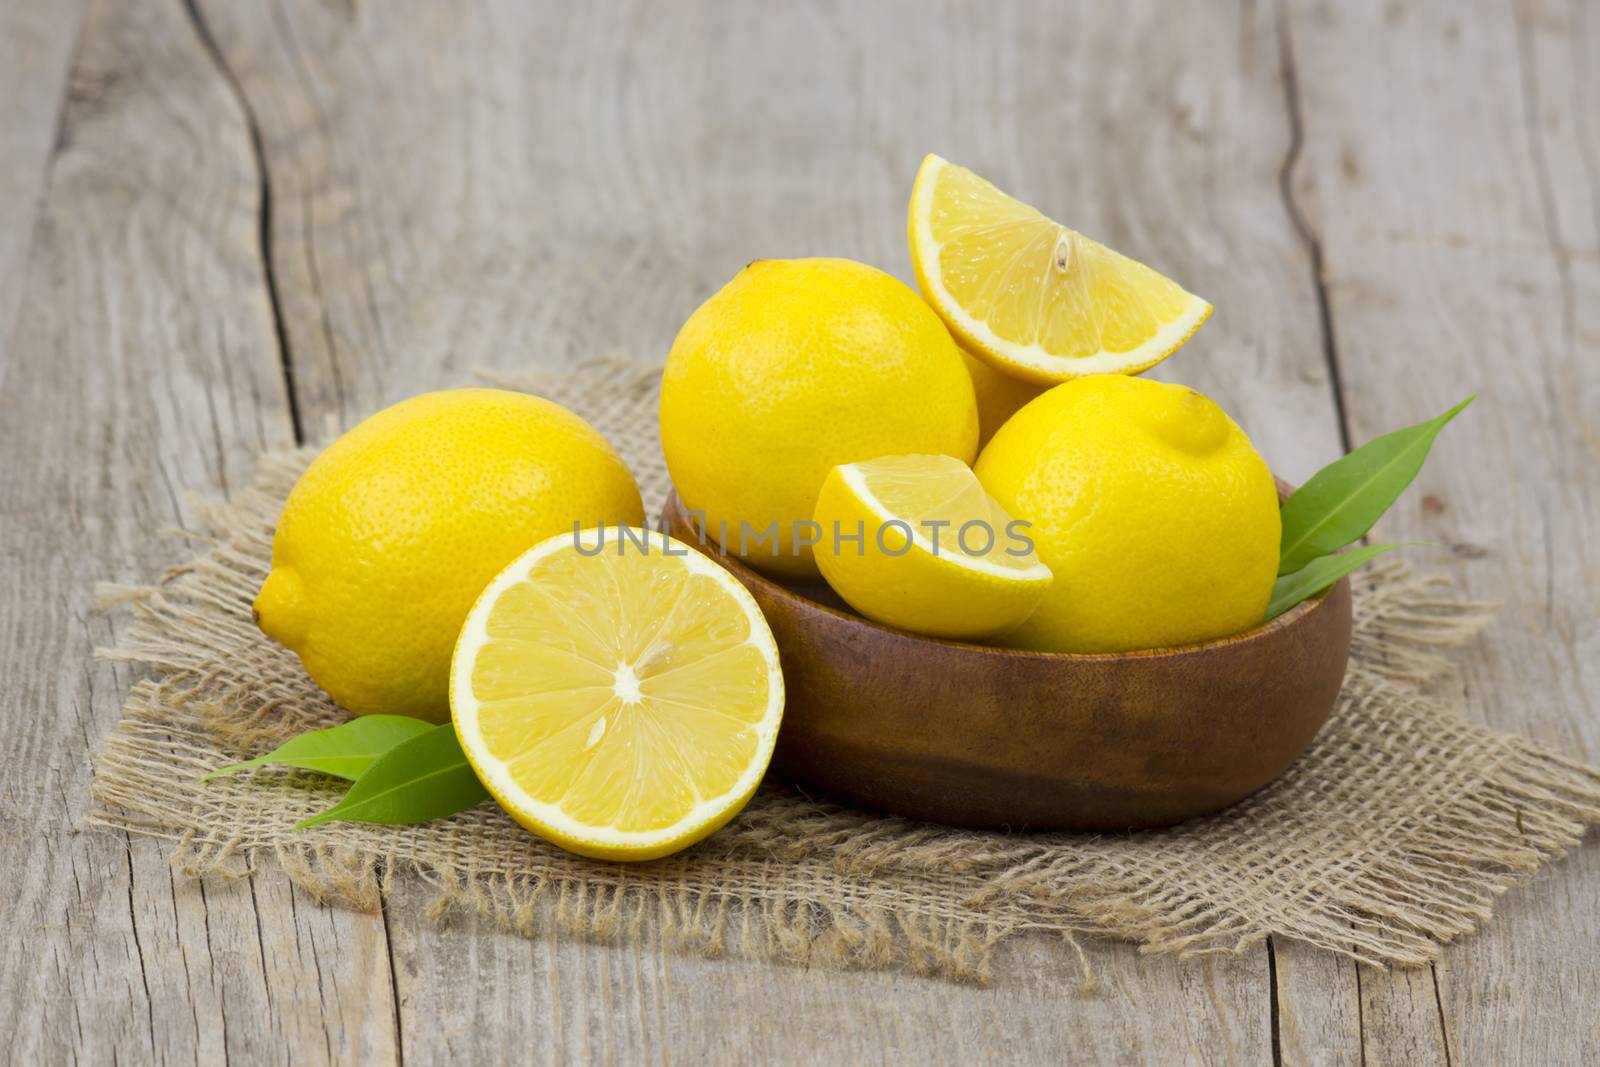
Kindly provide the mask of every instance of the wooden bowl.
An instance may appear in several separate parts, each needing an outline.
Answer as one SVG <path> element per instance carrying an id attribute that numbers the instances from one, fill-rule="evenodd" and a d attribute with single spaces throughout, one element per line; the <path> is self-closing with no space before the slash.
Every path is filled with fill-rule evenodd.
<path id="1" fill-rule="evenodd" d="M 1022 829 L 1120 830 L 1166 826 L 1220 810 L 1267 785 L 1301 754 L 1330 714 L 1340 690 L 1348 658 L 1352 605 L 1348 581 L 1247 633 L 1197 645 L 1118 654 L 1037 653 L 935 639 L 876 624 L 855 614 L 826 586 L 783 586 L 707 545 L 673 493 L 663 511 L 671 533 L 721 563 L 751 591 L 773 629 L 784 673 L 788 699 L 772 765 L 779 775 L 857 805 L 956 826 Z"/>

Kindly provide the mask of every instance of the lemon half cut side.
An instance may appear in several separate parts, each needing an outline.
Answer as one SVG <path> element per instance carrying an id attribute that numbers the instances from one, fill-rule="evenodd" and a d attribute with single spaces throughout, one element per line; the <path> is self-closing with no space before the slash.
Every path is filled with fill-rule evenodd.
<path id="1" fill-rule="evenodd" d="M 652 530 L 612 528 L 557 535 L 528 550 L 489 584 L 470 612 L 457 643 L 451 675 L 452 716 L 461 746 L 485 787 L 516 821 L 564 849 L 597 859 L 642 860 L 664 856 L 701 840 L 730 821 L 753 795 L 770 761 L 784 705 L 784 686 L 772 633 L 750 593 L 727 570 L 687 545 Z"/>
<path id="2" fill-rule="evenodd" d="M 970 171 L 931 154 L 924 159 L 915 181 L 908 211 L 908 238 L 913 269 L 924 296 L 968 349 L 1008 373 L 1044 384 L 1092 374 L 1143 372 L 1177 350 L 1211 315 L 1212 306 L 1152 269 L 1054 221 Z"/>
<path id="3" fill-rule="evenodd" d="M 1019 524 L 986 492 L 971 469 L 956 458 L 940 455 L 903 455 L 839 465 L 831 470 L 820 492 L 814 520 L 824 533 L 815 556 L 825 579 L 846 602 L 869 619 L 925 635 L 957 639 L 976 639 L 1006 632 L 1023 622 L 1041 601 L 1054 579 L 1051 570 L 1034 555 L 1024 524 Z"/>

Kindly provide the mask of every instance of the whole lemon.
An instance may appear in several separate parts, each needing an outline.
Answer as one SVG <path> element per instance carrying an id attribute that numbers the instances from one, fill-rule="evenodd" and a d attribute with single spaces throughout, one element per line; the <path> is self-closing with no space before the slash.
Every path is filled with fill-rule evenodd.
<path id="1" fill-rule="evenodd" d="M 1117 375 L 1083 377 L 1054 387 L 1013 414 L 986 447 L 974 468 L 983 486 L 1011 515 L 1028 522 L 1038 556 L 1056 576 L 1038 609 L 1006 639 L 1009 645 L 1047 651 L 1116 652 L 1200 642 L 1247 630 L 1262 621 L 1276 576 L 1280 535 L 1279 505 L 1273 476 L 1244 433 L 1215 403 L 1189 387 Z"/>
<path id="2" fill-rule="evenodd" d="M 936 313 L 914 291 L 883 271 L 845 259 L 755 260 L 695 311 L 680 330 L 664 368 L 659 421 L 664 453 L 676 489 L 687 508 L 704 512 L 709 535 L 748 563 L 777 576 L 817 578 L 808 528 L 823 479 L 834 466 L 890 454 L 945 454 L 969 463 L 976 452 L 978 421 L 974 390 L 960 351 Z"/>
<path id="3" fill-rule="evenodd" d="M 623 462 L 596 430 L 572 412 L 545 399 L 496 389 L 460 389 L 423 394 L 390 407 L 365 420 L 335 441 L 305 471 L 288 497 L 274 537 L 271 569 L 253 605 L 261 630 L 296 652 L 311 677 L 342 705 L 356 714 L 392 713 L 444 722 L 449 718 L 448 680 L 452 650 L 464 618 L 488 582 L 519 554 L 543 539 L 575 527 L 644 521 L 640 492 Z"/>
<path id="4" fill-rule="evenodd" d="M 979 449 L 983 447 L 999 428 L 1018 410 L 1050 387 L 1008 375 L 962 348 L 963 359 L 973 381 L 980 422 Z"/>

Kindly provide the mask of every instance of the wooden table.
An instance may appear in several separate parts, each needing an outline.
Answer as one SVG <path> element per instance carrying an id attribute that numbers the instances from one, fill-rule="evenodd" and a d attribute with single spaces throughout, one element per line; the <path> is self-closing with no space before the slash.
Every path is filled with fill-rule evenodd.
<path id="1" fill-rule="evenodd" d="M 1426 969 L 1382 972 L 1280 941 L 1225 959 L 1147 958 L 1125 943 L 1088 946 L 1102 992 L 1081 998 L 1072 953 L 1049 940 L 1012 945 L 987 991 L 889 973 L 848 974 L 670 957 L 654 942 L 612 948 L 427 921 L 422 890 L 403 881 L 379 916 L 322 908 L 270 865 L 239 881 L 190 881 L 173 872 L 166 846 L 82 829 L 91 758 L 131 681 L 126 668 L 90 659 L 121 622 L 94 609 L 94 582 L 143 580 L 190 549 L 157 533 L 192 519 L 195 499 L 240 487 L 263 446 L 322 440 L 386 403 L 490 369 L 561 363 L 613 348 L 660 357 L 686 313 L 754 256 L 854 256 L 907 276 L 903 211 L 915 165 L 928 149 L 969 164 L 1045 210 L 1157 266 L 1216 303 L 1215 318 L 1163 371 L 1219 398 L 1287 478 L 1300 479 L 1348 446 L 1481 393 L 1379 534 L 1434 543 L 1411 555 L 1505 606 L 1501 625 L 1465 659 L 1462 713 L 1600 761 L 1600 12 L 1583 0 L 1254 3 L 376 3 L 351 0 L 12 0 L 0 12 L 0 691 L 4 691 L 0 1029 L 14 1062 L 706 1062 L 1597 1063 L 1600 1051 L 1600 850 L 1590 846 L 1504 900 L 1494 923 Z"/>

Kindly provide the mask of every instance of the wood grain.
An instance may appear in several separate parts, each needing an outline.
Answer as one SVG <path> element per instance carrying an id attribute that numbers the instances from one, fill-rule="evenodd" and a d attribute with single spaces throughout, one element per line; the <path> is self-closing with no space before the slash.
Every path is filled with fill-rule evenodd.
<path id="1" fill-rule="evenodd" d="M 278 875 L 223 883 L 195 884 L 171 870 L 169 846 L 82 830 L 92 751 L 112 724 L 131 681 L 127 669 L 93 661 L 91 651 L 115 638 L 108 617 L 94 610 L 94 582 L 142 580 L 191 550 L 158 532 L 189 520 L 189 493 L 215 494 L 247 478 L 255 450 L 289 438 L 289 418 L 258 248 L 259 181 L 249 140 L 235 103 L 180 5 L 103 3 L 89 11 L 50 159 L 15 318 L 6 323 L 7 380 L 0 394 L 0 551 L 12 579 L 0 586 L 0 683 L 5 693 L 0 791 L 6 802 L 0 864 L 9 874 L 0 925 L 7 933 L 0 975 L 0 1029 L 13 1062 L 212 1062 L 259 1057 L 314 1063 L 394 1054 L 383 924 L 374 918 L 321 909 Z"/>
<path id="2" fill-rule="evenodd" d="M 1465 713 L 1592 761 L 1600 756 L 1600 632 L 1593 606 L 1600 565 L 1600 316 L 1600 220 L 1593 124 L 1600 92 L 1591 61 L 1600 39 L 1582 3 L 1448 7 L 1296 5 L 1293 30 L 1302 81 L 1306 143 L 1297 189 L 1320 245 L 1346 409 L 1355 441 L 1442 410 L 1471 389 L 1482 394 L 1375 534 L 1382 540 L 1422 539 L 1448 547 L 1424 554 L 1427 565 L 1452 571 L 1472 594 L 1505 602 L 1500 623 L 1467 661 L 1460 694 Z M 1600 874 L 1600 859 L 1582 848 L 1553 875 L 1505 901 L 1489 933 L 1448 954 L 1430 991 L 1410 975 L 1367 976 L 1363 993 L 1380 981 L 1439 996 L 1452 1062 L 1592 1063 L 1600 1053 L 1600 1015 L 1575 1008 L 1600 996 L 1594 968 L 1571 963 L 1600 952 L 1600 914 L 1578 900 Z M 1419 1062 L 1413 1042 L 1393 1039 L 1392 1022 L 1427 1026 L 1426 1013 L 1368 1011 L 1368 1062 Z M 1339 57 L 1365 50 L 1372 76 L 1352 79 Z M 1534 995 L 1538 988 L 1560 989 L 1558 1002 Z"/>
<path id="3" fill-rule="evenodd" d="M 1595 503 L 1600 437 L 1600 196 L 1600 20 L 1581 0 L 1244 4 L 1044 4 L 572 5 L 490 2 L 461 6 L 100 0 L 79 32 L 72 5 L 13 6 L 0 15 L 0 451 L 0 554 L 30 580 L 0 587 L 5 866 L 20 873 L 0 910 L 9 938 L 0 965 L 0 1026 L 17 1060 L 609 1061 L 1581 1063 L 1598 1059 L 1594 848 L 1502 903 L 1499 921 L 1427 971 L 1381 973 L 1283 943 L 1228 959 L 1182 963 L 1111 943 L 1085 946 L 1102 992 L 1080 998 L 1076 955 L 1050 940 L 1008 946 L 992 991 L 888 974 L 842 974 L 669 956 L 653 941 L 618 949 L 428 921 L 425 888 L 402 878 L 385 919 L 320 908 L 270 867 L 238 882 L 189 882 L 169 870 L 165 846 L 79 832 L 90 753 L 132 679 L 87 655 L 115 634 L 89 603 L 93 580 L 139 580 L 183 552 L 152 532 L 185 519 L 187 494 L 239 485 L 257 448 L 302 432 L 317 441 L 385 403 L 492 368 L 561 363 L 612 347 L 659 355 L 688 311 L 753 256 L 848 255 L 908 276 L 900 215 L 918 158 L 937 150 L 1180 280 L 1219 308 L 1193 344 L 1159 370 L 1222 401 L 1286 477 L 1300 481 L 1341 448 L 1482 391 L 1381 535 L 1430 538 L 1473 592 L 1506 600 L 1505 623 L 1472 655 L 1460 693 L 1468 713 L 1598 759 Z"/>
<path id="4" fill-rule="evenodd" d="M 84 7 L 82 0 L 66 0 L 60 3 L 9 5 L 0 10 L 0 101 L 5 101 L 5 119 L 0 124 L 0 381 L 6 365 L 4 346 L 22 288 L 23 269 L 56 144 L 60 110 L 66 95 L 66 85 Z"/>
<path id="5" fill-rule="evenodd" d="M 1120 951 L 1094 951 L 1098 990 L 1080 995 L 1081 972 L 1074 952 L 1050 939 L 1025 940 L 1003 947 L 998 967 L 1005 980 L 989 990 L 908 976 L 830 972 L 671 956 L 654 939 L 612 950 L 549 934 L 531 941 L 465 920 L 445 931 L 398 926 L 399 917 L 420 913 L 427 892 L 413 883 L 400 888 L 393 905 L 406 1055 L 413 1062 L 805 1063 L 1268 1063 L 1268 988 L 1253 960 L 1221 957 L 1175 968 L 1171 962 Z"/>
<path id="6" fill-rule="evenodd" d="M 1271 11 L 1196 22 L 1188 36 L 1163 33 L 1163 8 L 1141 4 L 1116 21 L 1045 5 L 985 13 L 957 3 L 933 7 L 831 4 L 756 8 L 480 5 L 441 19 L 403 17 L 383 7 L 201 5 L 259 123 L 273 192 L 272 249 L 300 406 L 313 439 L 409 392 L 459 381 L 472 367 L 557 363 L 613 347 L 662 354 L 686 313 L 755 255 L 854 256 L 909 276 L 901 221 L 910 179 L 923 152 L 938 149 L 1189 282 L 1220 306 L 1260 312 L 1219 315 L 1179 375 L 1224 399 L 1291 476 L 1304 476 L 1338 451 L 1338 432 L 1320 345 L 1309 259 L 1283 208 L 1277 180 L 1291 147 Z M 1269 1059 L 1268 1012 L 1251 1010 L 1251 1036 L 1212 1028 L 1157 1030 L 1159 1059 Z M 408 973 L 446 974 L 454 942 L 407 917 L 393 923 L 402 1017 L 438 983 L 411 983 Z M 1137 969 L 1147 997 L 1178 1004 L 1186 971 L 1170 961 L 1132 961 L 1127 945 L 1092 946 L 1095 967 Z M 1265 1006 L 1266 952 L 1258 947 L 1240 968 L 1215 968 L 1209 977 L 1223 1002 Z M 481 941 L 497 974 L 527 966 L 514 942 Z M 1088 1031 L 1103 1028 L 1111 1007 L 1088 999 L 1066 1013 Z M 722 963 L 743 982 L 784 985 L 783 971 Z M 929 1021 L 941 1039 L 979 1024 L 960 1012 Z M 562 944 L 591 970 L 618 953 Z M 1133 141 L 1112 135 L 1131 108 L 1147 129 Z M 860 986 L 888 998 L 903 979 L 862 977 Z M 673 1053 L 693 1057 L 713 1038 L 694 1030 Z M 556 970 L 563 1013 L 582 1011 Z M 728 1024 L 753 1033 L 737 1013 Z"/>

